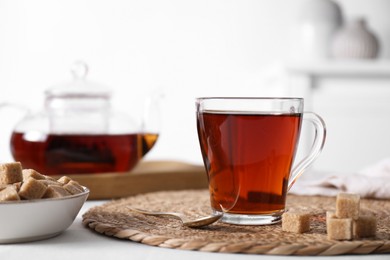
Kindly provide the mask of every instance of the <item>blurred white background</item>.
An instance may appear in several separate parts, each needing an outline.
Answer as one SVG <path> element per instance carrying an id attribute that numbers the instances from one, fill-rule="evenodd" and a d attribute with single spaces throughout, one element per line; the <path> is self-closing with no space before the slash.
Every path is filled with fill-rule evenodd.
<path id="1" fill-rule="evenodd" d="M 81 59 L 88 63 L 90 70 L 88 79 L 107 85 L 114 91 L 113 105 L 118 109 L 139 109 L 141 97 L 160 89 L 165 95 L 162 108 L 162 126 L 160 138 L 156 146 L 147 156 L 147 160 L 157 159 L 180 160 L 201 164 L 201 158 L 196 131 L 194 98 L 200 96 L 263 96 L 292 94 L 287 90 L 279 87 L 284 85 L 284 77 L 270 77 L 286 63 L 290 55 L 290 33 L 304 0 L 202 0 L 194 1 L 172 0 L 24 0 L 0 0 L 0 101 L 17 102 L 36 110 L 43 108 L 44 89 L 71 79 L 69 69 L 73 61 Z M 381 50 L 379 58 L 386 60 L 390 58 L 390 0 L 340 0 L 336 2 L 342 7 L 346 18 L 359 15 L 366 17 L 369 25 L 381 39 Z M 360 146 L 352 140 L 348 143 L 324 152 L 324 161 L 317 164 L 317 168 L 345 171 L 357 170 L 386 156 L 386 148 L 377 152 Z M 326 114 L 334 96 L 338 97 L 340 107 L 348 107 L 348 98 L 354 88 L 337 89 L 337 83 L 329 93 L 322 89 L 312 98 L 320 105 L 312 107 L 315 112 Z M 1 120 L 0 161 L 12 160 L 8 146 L 9 134 L 16 119 L 14 111 L 2 110 L 0 114 Z M 366 89 L 372 83 L 366 80 L 362 85 L 357 103 L 367 101 Z M 368 136 L 357 136 L 355 130 L 346 131 L 340 133 L 360 139 L 368 139 Z M 390 91 L 378 94 L 383 102 L 390 99 Z M 348 149 L 360 155 L 367 153 L 366 159 L 356 158 Z M 386 126 L 390 124 L 381 118 L 378 124 Z M 383 145 L 383 141 L 376 140 L 373 147 Z M 329 142 L 332 142 L 332 127 L 329 131 Z M 360 124 L 362 119 L 355 115 Z M 371 143 L 369 139 L 361 144 Z M 333 108 L 329 116 L 337 110 Z M 371 101 L 376 103 L 374 96 Z"/>

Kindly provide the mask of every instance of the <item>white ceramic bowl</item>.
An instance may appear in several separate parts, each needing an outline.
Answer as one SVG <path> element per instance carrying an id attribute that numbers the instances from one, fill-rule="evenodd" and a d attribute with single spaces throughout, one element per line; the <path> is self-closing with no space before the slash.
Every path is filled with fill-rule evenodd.
<path id="1" fill-rule="evenodd" d="M 61 198 L 29 200 L 24 200 L 13 202 L 4 202 L 0 203 L 0 243 L 15 243 L 39 240 L 49 238 L 58 235 L 69 227 L 73 222 L 87 198 L 89 194 L 89 190 L 84 186 L 84 192 L 74 195 Z"/>

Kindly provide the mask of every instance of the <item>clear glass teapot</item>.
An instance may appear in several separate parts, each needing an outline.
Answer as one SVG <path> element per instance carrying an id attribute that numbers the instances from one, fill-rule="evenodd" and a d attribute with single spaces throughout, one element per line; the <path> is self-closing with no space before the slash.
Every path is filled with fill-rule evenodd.
<path id="1" fill-rule="evenodd" d="M 88 66 L 82 62 L 76 62 L 72 67 L 73 81 L 67 84 L 48 89 L 45 93 L 45 108 L 43 112 L 37 113 L 28 112 L 24 118 L 14 126 L 10 142 L 11 152 L 15 161 L 20 161 L 24 168 L 31 168 L 47 175 L 116 172 L 129 172 L 154 145 L 158 139 L 160 122 L 159 111 L 159 106 L 161 95 L 157 94 L 146 99 L 144 109 L 140 109 L 143 115 L 139 123 L 126 113 L 111 112 L 111 91 L 106 87 L 86 81 Z"/>

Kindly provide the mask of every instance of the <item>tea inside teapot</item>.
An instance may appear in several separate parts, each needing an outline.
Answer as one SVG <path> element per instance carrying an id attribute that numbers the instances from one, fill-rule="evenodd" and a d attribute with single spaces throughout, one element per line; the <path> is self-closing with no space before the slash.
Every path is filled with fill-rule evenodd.
<path id="1" fill-rule="evenodd" d="M 145 122 L 138 124 L 127 113 L 113 113 L 110 108 L 110 102 L 111 92 L 103 86 L 87 82 L 85 78 L 88 70 L 85 63 L 77 64 L 77 71 L 73 70 L 74 80 L 71 84 L 50 89 L 45 94 L 45 113 L 29 114 L 21 121 L 15 127 L 11 137 L 11 152 L 15 160 L 21 162 L 24 168 L 33 168 L 47 175 L 59 175 L 82 173 L 125 172 L 130 171 L 154 145 L 158 138 L 158 133 L 155 128 L 152 132 L 145 131 Z M 156 101 L 147 103 L 156 107 Z"/>
<path id="2" fill-rule="evenodd" d="M 22 132 L 14 131 L 11 138 L 11 145 L 12 153 L 16 161 L 20 161 L 25 168 L 32 168 L 49 175 L 58 175 L 81 173 L 125 172 L 131 170 L 139 161 L 153 146 L 157 140 L 158 134 L 153 133 L 115 134 L 54 134 L 50 133 L 46 135 L 40 134 L 36 140 L 33 132 Z"/>

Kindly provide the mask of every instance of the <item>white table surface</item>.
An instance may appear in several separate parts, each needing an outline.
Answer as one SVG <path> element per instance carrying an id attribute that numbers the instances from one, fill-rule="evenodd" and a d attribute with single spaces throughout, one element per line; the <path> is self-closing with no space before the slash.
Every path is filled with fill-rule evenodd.
<path id="1" fill-rule="evenodd" d="M 27 243 L 15 244 L 6 244 L 0 245 L 0 259 L 5 259 L 9 260 L 18 259 L 35 259 L 44 260 L 48 259 L 52 260 L 89 259 L 97 260 L 144 259 L 152 260 L 165 259 L 173 260 L 178 259 L 194 260 L 209 259 L 219 259 L 223 260 L 236 259 L 248 260 L 252 259 L 263 260 L 302 259 L 302 256 L 276 256 L 211 253 L 172 249 L 167 249 L 145 245 L 125 240 L 116 239 L 99 234 L 87 228 L 82 225 L 82 214 L 92 207 L 103 203 L 106 201 L 87 201 L 81 210 L 71 227 L 61 234 L 53 238 L 45 240 Z M 390 259 L 390 255 L 358 255 L 337 256 L 337 260 L 368 259 L 372 260 L 383 259 Z M 313 259 L 320 260 L 333 258 L 335 257 L 304 257 L 308 260 Z"/>

